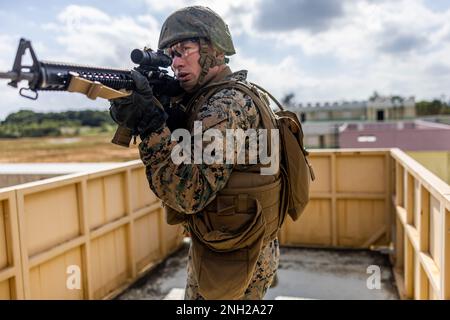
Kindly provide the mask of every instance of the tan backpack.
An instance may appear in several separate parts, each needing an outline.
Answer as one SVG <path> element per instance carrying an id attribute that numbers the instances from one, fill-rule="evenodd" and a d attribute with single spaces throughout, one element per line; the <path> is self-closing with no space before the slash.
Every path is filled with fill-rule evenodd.
<path id="1" fill-rule="evenodd" d="M 283 108 L 276 98 L 275 98 L 263 88 L 253 83 L 249 83 L 233 80 L 227 80 L 219 82 L 203 88 L 197 95 L 203 102 L 220 89 L 233 87 L 243 92 L 251 97 L 259 111 L 266 128 L 270 127 L 279 129 L 281 148 L 281 156 L 280 167 L 283 178 L 284 186 L 284 195 L 283 208 L 281 212 L 280 227 L 287 212 L 295 222 L 304 211 L 309 199 L 310 179 L 314 182 L 315 176 L 312 167 L 308 160 L 309 153 L 305 150 L 303 143 L 304 136 L 301 124 L 296 114 Z M 275 112 L 271 109 L 268 97 L 281 109 Z M 209 91 L 205 96 L 204 93 L 208 90 Z M 266 123 L 271 122 L 269 126 Z"/>
<path id="2" fill-rule="evenodd" d="M 254 102 L 259 111 L 263 127 L 269 130 L 278 129 L 280 138 L 280 170 L 274 175 L 261 175 L 258 171 L 262 164 L 251 166 L 248 170 L 233 172 L 225 188 L 218 193 L 215 199 L 198 214 L 192 215 L 184 215 L 166 206 L 167 222 L 172 223 L 187 222 L 192 236 L 192 263 L 199 287 L 199 293 L 206 299 L 241 299 L 252 278 L 261 249 L 275 238 L 287 213 L 295 220 L 301 215 L 309 199 L 309 179 L 315 179 L 307 158 L 308 154 L 303 147 L 303 134 L 300 123 L 294 113 L 283 110 L 280 104 L 273 98 L 280 108 L 276 114 L 272 111 L 264 89 L 259 89 L 255 85 L 233 80 L 213 84 L 203 89 L 192 100 L 192 105 L 187 107 L 201 106 L 217 91 L 224 88 L 234 88 L 249 96 Z M 272 152 L 269 141 L 268 152 Z"/>
<path id="3" fill-rule="evenodd" d="M 308 160 L 308 154 L 303 145 L 303 134 L 302 127 L 296 114 L 290 111 L 285 110 L 281 110 L 276 113 L 277 122 L 280 133 L 280 139 L 283 145 L 282 149 L 283 151 L 281 169 L 287 178 L 288 200 L 287 212 L 295 222 L 303 212 L 309 200 L 310 177 L 313 182 L 315 179 L 314 170 Z"/>
<path id="4" fill-rule="evenodd" d="M 283 108 L 276 98 L 263 88 L 253 83 L 248 83 L 235 80 L 226 80 L 206 87 L 198 94 L 205 101 L 214 93 L 223 88 L 228 88 L 232 87 L 240 90 L 251 97 L 260 113 L 265 127 L 277 128 L 279 131 L 281 146 L 281 156 L 280 167 L 285 185 L 285 189 L 284 210 L 281 212 L 283 216 L 280 225 L 282 224 L 285 214 L 288 213 L 295 222 L 303 212 L 309 200 L 310 179 L 314 182 L 315 176 L 312 167 L 308 160 L 309 153 L 305 150 L 303 142 L 304 135 L 301 124 L 296 114 Z M 275 112 L 271 109 L 268 96 L 277 105 L 280 110 Z M 207 90 L 209 90 L 208 94 L 201 96 Z"/>
<path id="5" fill-rule="evenodd" d="M 261 113 L 269 113 L 279 130 L 281 146 L 281 159 L 280 168 L 283 175 L 286 186 L 286 209 L 283 213 L 288 213 L 295 222 L 303 212 L 309 200 L 310 178 L 313 182 L 315 179 L 314 170 L 308 160 L 309 153 L 305 150 L 303 143 L 304 136 L 301 124 L 296 114 L 283 108 L 276 98 L 275 98 L 263 88 L 253 83 L 250 83 L 251 87 L 250 89 L 252 93 L 257 94 L 259 99 L 252 97 L 254 101 Z M 270 104 L 267 96 L 274 101 L 280 110 L 275 112 L 270 108 Z"/>

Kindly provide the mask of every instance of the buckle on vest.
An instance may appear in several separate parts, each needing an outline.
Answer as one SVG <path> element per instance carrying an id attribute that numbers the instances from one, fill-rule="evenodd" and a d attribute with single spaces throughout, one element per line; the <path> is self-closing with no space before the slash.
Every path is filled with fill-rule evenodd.
<path id="1" fill-rule="evenodd" d="M 247 194 L 240 194 L 235 196 L 228 196 L 222 195 L 217 197 L 215 201 L 215 207 L 217 214 L 223 216 L 232 215 L 236 213 L 246 213 L 248 210 L 248 199 L 249 199 Z M 208 209 L 212 209 L 210 206 Z"/>
<path id="2" fill-rule="evenodd" d="M 246 194 L 239 194 L 239 195 L 235 197 L 236 205 L 236 211 L 240 213 L 243 213 L 248 211 L 248 195 Z"/>
<path id="3" fill-rule="evenodd" d="M 236 213 L 248 213 L 249 209 L 250 209 L 249 204 L 249 198 L 248 194 L 241 194 L 237 195 L 223 195 L 217 196 L 217 198 L 209 205 L 206 208 L 207 211 L 214 211 L 220 216 L 225 216 L 232 215 Z"/>
<path id="4" fill-rule="evenodd" d="M 235 205 L 234 196 L 218 196 L 216 199 L 216 209 L 217 215 L 224 216 L 233 215 L 235 212 Z"/>

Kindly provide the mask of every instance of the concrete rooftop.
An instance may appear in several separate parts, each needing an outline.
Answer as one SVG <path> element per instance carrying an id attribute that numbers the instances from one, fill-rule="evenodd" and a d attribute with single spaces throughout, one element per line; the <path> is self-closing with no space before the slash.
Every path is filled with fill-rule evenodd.
<path id="1" fill-rule="evenodd" d="M 269 289 L 264 299 L 270 300 L 277 299 L 319 299 L 340 300 L 345 299 L 356 300 L 360 299 L 367 300 L 394 300 L 399 298 L 390 264 L 387 256 L 377 252 L 356 250 L 336 250 L 296 248 L 281 247 L 281 253 L 280 266 L 278 272 L 278 282 L 276 286 Z M 151 272 L 139 280 L 125 292 L 116 299 L 177 299 L 182 297 L 185 284 L 188 244 L 185 244 L 182 248 L 167 259 Z M 381 289 L 367 289 L 367 279 L 371 274 L 366 273 L 369 265 L 376 265 L 380 267 L 381 273 Z"/>

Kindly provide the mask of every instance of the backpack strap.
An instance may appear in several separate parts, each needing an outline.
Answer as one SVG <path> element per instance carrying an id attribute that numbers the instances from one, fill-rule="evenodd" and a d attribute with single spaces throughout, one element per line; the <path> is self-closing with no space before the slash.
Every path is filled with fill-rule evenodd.
<path id="1" fill-rule="evenodd" d="M 279 101 L 272 95 L 266 90 L 262 87 L 252 82 L 251 85 L 256 87 L 263 92 L 269 96 L 271 100 L 275 102 L 280 110 L 280 111 L 276 112 L 276 116 L 278 119 L 283 118 L 289 118 L 291 121 L 291 126 L 292 124 L 296 127 L 298 134 L 298 141 L 301 147 L 302 151 L 305 156 L 309 156 L 309 153 L 304 147 L 303 139 L 304 135 L 302 127 L 298 120 L 297 116 L 290 111 L 284 109 Z M 314 182 L 315 176 L 312 167 L 307 159 L 307 162 L 310 168 L 311 178 Z"/>
<path id="2" fill-rule="evenodd" d="M 284 111 L 284 109 L 279 101 L 271 94 L 265 89 L 262 87 L 252 82 L 251 81 L 251 85 L 257 88 L 270 97 L 272 101 L 273 101 L 277 104 L 278 108 L 282 111 Z"/>

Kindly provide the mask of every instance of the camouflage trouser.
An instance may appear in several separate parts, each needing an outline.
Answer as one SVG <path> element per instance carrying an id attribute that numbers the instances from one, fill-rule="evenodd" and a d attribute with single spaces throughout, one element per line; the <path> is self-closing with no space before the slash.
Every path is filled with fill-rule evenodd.
<path id="1" fill-rule="evenodd" d="M 262 300 L 274 278 L 279 262 L 279 243 L 277 238 L 271 242 L 261 251 L 250 283 L 245 292 L 243 300 Z M 187 270 L 187 280 L 185 292 L 185 300 L 203 300 L 204 298 L 198 293 L 198 285 L 194 270 L 193 269 L 191 251 L 189 251 Z"/>

